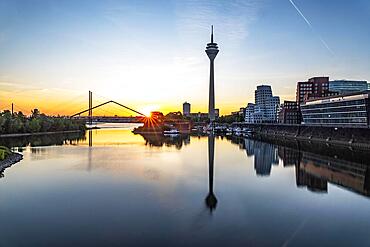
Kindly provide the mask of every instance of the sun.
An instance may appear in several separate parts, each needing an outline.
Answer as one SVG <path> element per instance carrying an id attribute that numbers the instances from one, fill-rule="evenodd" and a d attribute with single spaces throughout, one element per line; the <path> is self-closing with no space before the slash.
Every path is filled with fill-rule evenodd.
<path id="1" fill-rule="evenodd" d="M 140 112 L 144 114 L 145 116 L 150 117 L 152 111 L 158 111 L 159 107 L 158 105 L 150 105 L 146 106 L 142 108 L 141 108 Z"/>

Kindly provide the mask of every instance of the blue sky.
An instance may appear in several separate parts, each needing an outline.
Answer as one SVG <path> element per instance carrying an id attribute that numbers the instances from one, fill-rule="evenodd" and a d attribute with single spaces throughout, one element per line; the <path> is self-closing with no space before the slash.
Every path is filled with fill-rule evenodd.
<path id="1" fill-rule="evenodd" d="M 63 111 L 79 109 L 87 102 L 86 97 L 89 88 L 98 95 L 116 100 L 139 109 L 153 105 L 164 111 L 180 109 L 184 101 L 191 101 L 194 111 L 205 111 L 207 107 L 209 66 L 204 50 L 209 38 L 210 24 L 215 25 L 215 41 L 219 44 L 220 52 L 216 60 L 216 105 L 225 114 L 252 101 L 256 84 L 271 84 L 274 92 L 283 99 L 294 99 L 296 82 L 315 76 L 328 76 L 332 79 L 353 79 L 370 80 L 370 2 L 365 0 L 292 0 L 307 20 L 301 16 L 290 0 L 247 0 L 207 1 L 203 0 L 165 1 L 30 1 L 0 0 L 0 106 L 1 110 L 13 100 L 23 109 L 37 107 L 52 114 L 65 101 L 76 100 L 75 105 Z"/>

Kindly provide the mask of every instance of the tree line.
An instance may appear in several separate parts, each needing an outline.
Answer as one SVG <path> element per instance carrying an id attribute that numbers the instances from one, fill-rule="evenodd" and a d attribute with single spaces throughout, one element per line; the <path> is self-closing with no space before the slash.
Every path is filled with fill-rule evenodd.
<path id="1" fill-rule="evenodd" d="M 42 113 L 37 109 L 31 110 L 31 115 L 29 116 L 24 115 L 22 112 L 17 112 L 12 114 L 8 109 L 0 113 L 0 134 L 32 133 L 41 132 L 61 131 L 76 130 L 85 130 L 85 125 L 84 121 L 78 120 L 62 117 L 48 116 Z"/>

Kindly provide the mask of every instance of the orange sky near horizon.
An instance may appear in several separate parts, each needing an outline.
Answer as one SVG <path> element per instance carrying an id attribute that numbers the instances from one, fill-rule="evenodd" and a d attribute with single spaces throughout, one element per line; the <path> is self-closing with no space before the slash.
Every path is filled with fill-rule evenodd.
<path id="1" fill-rule="evenodd" d="M 299 1 L 299 11 L 288 1 L 284 2 L 271 0 L 263 1 L 248 0 L 206 1 L 164 1 L 162 5 L 154 1 L 37 1 L 33 2 L 2 0 L 0 10 L 0 110 L 11 109 L 11 103 L 15 103 L 15 110 L 30 114 L 32 109 L 36 108 L 49 115 L 70 115 L 88 108 L 88 90 L 93 91 L 93 106 L 111 99 L 138 111 L 159 110 L 165 114 L 174 111 L 182 111 L 182 105 L 185 101 L 191 103 L 191 112 L 208 112 L 209 62 L 205 49 L 210 40 L 210 26 L 214 25 L 214 39 L 220 50 L 215 61 L 215 107 L 220 109 L 220 115 L 227 115 L 254 101 L 254 91 L 257 85 L 271 85 L 273 94 L 280 97 L 280 101 L 295 99 L 296 83 L 317 76 L 329 76 L 331 80 L 345 79 L 370 81 L 370 57 L 368 24 L 370 4 L 364 1 Z M 94 115 L 108 115 L 129 116 L 134 114 L 112 105 L 94 111 Z M 340 18 L 349 11 L 356 14 Z M 309 23 L 302 17 L 302 13 L 309 17 Z"/>
<path id="2" fill-rule="evenodd" d="M 88 108 L 88 92 L 81 94 L 72 92 L 68 93 L 57 90 L 42 90 L 44 91 L 22 92 L 8 92 L 4 91 L 0 92 L 0 96 L 2 100 L 0 103 L 0 111 L 11 110 L 11 104 L 14 103 L 14 111 L 21 111 L 27 115 L 31 114 L 31 110 L 36 108 L 48 115 L 55 115 L 68 116 Z M 176 111 L 182 111 L 182 102 L 176 102 L 175 104 L 167 103 L 165 99 L 148 102 L 126 102 L 121 99 L 112 99 L 127 106 L 145 114 L 151 110 L 157 110 L 162 112 L 165 114 Z M 122 116 L 135 116 L 137 114 L 113 104 L 108 104 L 93 111 L 93 115 L 106 116 L 111 116 L 115 115 Z M 253 97 L 249 100 L 220 103 L 216 101 L 216 107 L 220 109 L 222 115 L 226 115 L 239 109 L 238 106 L 243 107 L 245 106 L 246 102 L 254 102 Z M 204 98 L 204 102 L 187 102 L 191 103 L 191 111 L 194 113 L 208 111 L 208 98 Z M 97 105 L 109 100 L 109 98 L 97 96 L 93 95 L 93 106 Z"/>

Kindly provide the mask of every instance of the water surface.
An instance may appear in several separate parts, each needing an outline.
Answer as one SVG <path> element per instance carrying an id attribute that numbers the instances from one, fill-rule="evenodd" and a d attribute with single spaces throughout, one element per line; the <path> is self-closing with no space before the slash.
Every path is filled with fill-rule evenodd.
<path id="1" fill-rule="evenodd" d="M 171 137 L 133 135 L 128 127 L 94 130 L 83 136 L 76 134 L 6 140 L 5 144 L 24 148 L 15 148 L 24 154 L 24 160 L 5 171 L 0 181 L 0 246 L 212 246 L 370 246 L 370 176 L 368 167 L 362 160 L 337 154 L 333 147 L 321 153 L 270 144 L 262 141 L 239 138 L 206 136 L 193 136 Z"/>

